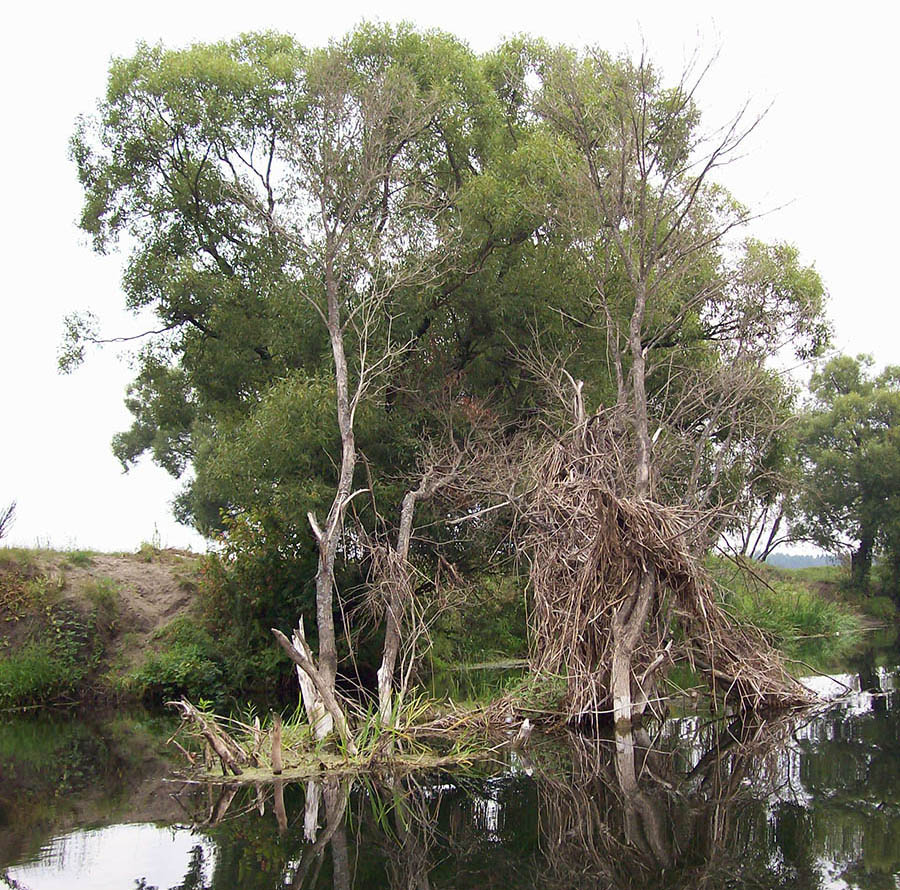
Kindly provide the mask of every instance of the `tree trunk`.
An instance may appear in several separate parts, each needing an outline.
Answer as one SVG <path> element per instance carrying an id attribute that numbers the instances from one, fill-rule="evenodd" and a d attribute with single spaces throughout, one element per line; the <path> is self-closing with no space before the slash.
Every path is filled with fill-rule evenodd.
<path id="1" fill-rule="evenodd" d="M 274 775 L 280 775 L 283 770 L 282 745 L 282 717 L 280 713 L 276 712 L 273 719 L 274 723 L 272 733 L 272 767 Z"/>
<path id="2" fill-rule="evenodd" d="M 346 717 L 336 698 L 333 682 L 329 686 L 313 662 L 311 652 L 305 642 L 303 648 L 297 649 L 291 641 L 278 629 L 272 628 L 273 633 L 284 651 L 292 661 L 303 669 L 315 685 L 325 707 L 334 720 L 334 724 L 342 741 L 346 745 L 348 754 L 355 755 L 359 752 L 351 735 Z"/>
<path id="3" fill-rule="evenodd" d="M 383 726 L 389 725 L 396 715 L 393 714 L 393 680 L 401 639 L 401 620 L 411 581 L 408 575 L 407 567 L 415 506 L 418 497 L 425 493 L 422 485 L 418 490 L 407 492 L 402 503 L 400 524 L 395 551 L 405 576 L 395 584 L 391 591 L 387 607 L 385 638 L 382 662 L 377 672 L 380 720 Z"/>
<path id="4" fill-rule="evenodd" d="M 630 324 L 629 341 L 632 357 L 631 377 L 632 381 L 633 420 L 636 439 L 636 459 L 635 496 L 639 498 L 649 497 L 651 490 L 651 447 L 646 390 L 646 364 L 642 341 L 643 323 L 647 297 L 645 281 L 637 281 L 635 285 L 635 303 Z"/>
<path id="5" fill-rule="evenodd" d="M 310 652 L 310 667 L 292 657 L 311 679 L 327 710 L 333 717 L 339 728 L 343 725 L 345 742 L 349 735 L 343 715 L 336 703 L 337 654 L 333 608 L 334 584 L 334 566 L 346 511 L 350 500 L 357 456 L 353 426 L 353 406 L 349 391 L 349 377 L 343 338 L 338 286 L 334 271 L 336 249 L 334 232 L 328 229 L 326 241 L 325 280 L 327 303 L 326 324 L 332 349 L 335 374 L 337 420 L 341 438 L 342 450 L 338 482 L 334 498 L 322 530 L 311 512 L 308 516 L 318 546 L 319 556 L 316 577 L 316 609 L 319 652 L 317 664 L 313 665 Z M 285 651 L 290 655 L 290 640 Z M 323 730 L 326 724 L 316 723 Z"/>
<path id="6" fill-rule="evenodd" d="M 894 548 L 890 555 L 891 575 L 891 595 L 895 603 L 900 604 L 900 548 Z"/>
<path id="7" fill-rule="evenodd" d="M 613 653 L 611 671 L 611 690 L 613 698 L 613 716 L 617 728 L 630 727 L 636 711 L 632 690 L 633 669 L 632 660 L 635 649 L 654 598 L 656 585 L 656 572 L 651 564 L 642 573 L 636 582 L 634 591 L 618 609 L 612 620 L 613 644 Z"/>
<path id="8" fill-rule="evenodd" d="M 869 588 L 869 581 L 874 545 L 874 537 L 868 530 L 864 530 L 858 548 L 851 556 L 851 580 L 854 587 L 859 590 L 867 593 Z"/>
<path id="9" fill-rule="evenodd" d="M 333 886 L 334 890 L 351 890 L 352 879 L 344 813 L 346 807 L 347 793 L 332 780 L 325 785 L 324 794 L 326 817 L 331 835 L 330 839 L 332 860 Z"/>
<path id="10" fill-rule="evenodd" d="M 334 273 L 335 239 L 333 232 L 329 231 L 327 237 L 325 276 L 327 303 L 326 323 L 332 350 L 335 374 L 337 420 L 342 444 L 341 459 L 337 489 L 323 529 L 319 529 L 312 515 L 310 521 L 319 547 L 319 557 L 316 579 L 316 606 L 319 649 L 318 656 L 318 669 L 323 682 L 334 695 L 337 666 L 337 654 L 333 611 L 334 567 L 346 510 L 350 500 L 357 456 L 353 426 L 353 410 L 349 390 L 349 374 L 344 346 L 338 286 Z"/>
<path id="11" fill-rule="evenodd" d="M 312 728 L 316 739 L 320 740 L 326 737 L 332 731 L 334 723 L 333 718 L 328 712 L 321 696 L 316 689 L 312 679 L 299 664 L 295 665 L 302 699 L 308 720 Z M 298 651 L 302 651 L 306 643 L 303 619 L 302 615 L 292 638 L 293 645 Z"/>

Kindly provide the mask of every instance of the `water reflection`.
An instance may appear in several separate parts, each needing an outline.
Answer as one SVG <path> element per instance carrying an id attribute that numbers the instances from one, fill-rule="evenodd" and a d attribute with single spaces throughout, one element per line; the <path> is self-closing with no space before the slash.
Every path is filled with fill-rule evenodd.
<path id="1" fill-rule="evenodd" d="M 668 721 L 657 733 L 642 729 L 614 738 L 541 739 L 534 735 L 528 751 L 468 774 L 384 775 L 350 781 L 335 776 L 318 782 L 209 787 L 180 798 L 192 821 L 171 833 L 192 843 L 178 878 L 167 883 L 136 868 L 129 887 L 187 890 L 298 888 L 341 890 L 378 887 L 418 890 L 445 888 L 668 888 L 691 887 L 817 888 L 900 887 L 900 686 L 897 672 L 872 662 L 839 679 L 838 701 L 825 712 L 770 721 L 692 716 Z M 32 890 L 42 888 L 39 862 L 27 870 L 10 868 L 8 881 L 21 881 Z"/>

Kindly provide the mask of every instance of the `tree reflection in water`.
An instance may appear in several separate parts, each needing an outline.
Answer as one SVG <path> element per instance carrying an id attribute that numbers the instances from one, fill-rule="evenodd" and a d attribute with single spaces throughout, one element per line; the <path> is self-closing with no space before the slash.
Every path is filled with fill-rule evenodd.
<path id="1" fill-rule="evenodd" d="M 386 775 L 353 781 L 334 777 L 315 782 L 223 790 L 208 800 L 197 822 L 217 848 L 207 883 L 198 883 L 196 862 L 179 890 L 279 888 L 433 890 L 441 888 L 583 888 L 826 887 L 840 875 L 868 887 L 892 887 L 900 865 L 900 755 L 897 693 L 885 697 L 885 669 L 862 670 L 860 685 L 870 688 L 844 707 L 811 718 L 749 719 L 700 723 L 695 717 L 672 723 L 655 739 L 644 728 L 610 739 L 572 734 L 564 743 L 534 739 L 528 758 L 518 754 L 492 775 Z"/>

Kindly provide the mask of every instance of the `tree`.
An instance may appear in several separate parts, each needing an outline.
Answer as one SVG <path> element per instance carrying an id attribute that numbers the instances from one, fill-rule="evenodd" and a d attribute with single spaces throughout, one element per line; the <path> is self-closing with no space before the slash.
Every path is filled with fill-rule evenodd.
<path id="1" fill-rule="evenodd" d="M 665 89 L 651 65 L 551 49 L 539 41 L 516 40 L 481 58 L 447 35 L 365 25 L 340 42 L 309 51 L 284 35 L 264 34 L 176 51 L 144 46 L 112 64 L 108 92 L 96 118 L 82 120 L 71 146 L 85 194 L 82 225 L 102 252 L 124 234 L 131 249 L 123 282 L 129 307 L 154 311 L 159 323 L 146 333 L 128 403 L 136 422 L 113 443 L 124 465 L 146 452 L 186 483 L 179 514 L 207 533 L 234 527 L 298 560 L 314 547 L 318 655 L 306 642 L 278 638 L 342 725 L 334 690 L 338 656 L 334 600 L 342 569 L 359 581 L 371 556 L 361 544 L 370 533 L 388 542 L 403 596 L 389 607 L 382 679 L 394 670 L 400 618 L 413 563 L 437 565 L 439 556 L 414 539 L 413 509 L 425 509 L 446 469 L 423 460 L 431 441 L 454 429 L 441 405 L 472 427 L 481 416 L 506 431 L 543 411 L 547 400 L 525 354 L 567 355 L 567 371 L 585 382 L 578 398 L 612 405 L 610 432 L 625 446 L 617 495 L 689 505 L 702 517 L 693 527 L 696 540 L 707 542 L 768 452 L 785 400 L 783 383 L 764 366 L 777 330 L 816 350 L 822 285 L 788 245 L 728 244 L 725 238 L 748 214 L 709 178 L 743 138 L 739 119 L 715 143 L 703 144 L 690 84 Z M 651 566 L 621 614 L 627 639 L 659 593 Z M 64 364 L 81 359 L 86 343 L 103 341 L 92 319 L 71 318 Z M 470 546 L 454 526 L 432 534 L 459 557 Z M 617 694 L 627 711 L 628 669 L 616 669 Z"/>
<path id="2" fill-rule="evenodd" d="M 858 588 L 867 591 L 873 558 L 880 555 L 892 566 L 894 597 L 900 596 L 900 444 L 900 368 L 892 366 L 875 375 L 871 356 L 834 356 L 812 375 L 810 386 L 811 400 L 803 417 L 799 438 L 799 452 L 804 475 L 793 524 L 795 532 L 832 553 L 851 552 L 851 579 Z"/>
<path id="3" fill-rule="evenodd" d="M 341 556 L 359 560 L 344 528 L 349 509 L 371 526 L 396 511 L 408 527 L 402 476 L 415 470 L 418 445 L 428 434 L 433 397 L 451 385 L 470 394 L 492 389 L 501 376 L 509 403 L 522 402 L 521 390 L 502 367 L 508 353 L 503 306 L 495 301 L 535 246 L 534 232 L 542 220 L 508 199 L 520 169 L 508 159 L 526 128 L 514 120 L 516 108 L 502 108 L 484 67 L 453 37 L 401 29 L 363 27 L 338 43 L 310 52 L 283 35 L 266 34 L 178 51 L 142 46 L 132 58 L 113 62 L 108 93 L 96 119 L 82 121 L 71 145 L 86 197 L 82 225 L 102 252 L 127 232 L 132 246 L 124 279 L 129 308 L 151 308 L 160 319 L 139 355 L 139 372 L 127 399 L 136 424 L 115 439 L 114 448 L 126 466 L 146 451 L 177 477 L 193 469 L 180 504 L 180 514 L 208 533 L 223 526 L 221 515 L 249 515 L 268 529 L 281 528 L 280 551 L 308 548 L 307 517 L 317 548 L 316 598 L 319 664 L 300 658 L 321 692 L 333 692 L 337 663 L 334 604 L 336 566 Z M 81 359 L 86 342 L 104 342 L 91 318 L 70 319 L 64 367 Z M 514 321 L 524 330 L 529 321 L 518 292 Z M 533 289 L 527 298 L 544 313 L 543 291 Z M 375 484 L 383 501 L 375 508 Z"/>
<path id="4" fill-rule="evenodd" d="M 767 454 L 787 423 L 787 387 L 766 363 L 780 347 L 790 344 L 803 356 L 819 352 L 828 334 L 821 318 L 824 290 L 815 271 L 801 266 L 794 247 L 733 240 L 733 233 L 749 221 L 750 213 L 712 180 L 716 169 L 729 162 L 757 121 L 745 121 L 745 108 L 712 136 L 703 130 L 694 97 L 701 78 L 688 71 L 671 87 L 664 85 L 655 67 L 646 60 L 614 59 L 602 51 L 554 51 L 536 54 L 535 67 L 543 82 L 534 106 L 557 141 L 556 155 L 568 187 L 550 200 L 549 213 L 567 233 L 593 287 L 586 308 L 605 332 L 606 355 L 615 383 L 614 406 L 602 416 L 623 459 L 612 485 L 616 495 L 641 502 L 684 507 L 694 513 L 690 527 L 696 550 L 706 548 L 725 530 L 737 504 L 763 470 Z M 649 619 L 665 598 L 659 567 L 648 559 L 621 598 L 612 618 L 611 699 L 616 720 L 630 720 L 643 690 L 633 660 Z"/>

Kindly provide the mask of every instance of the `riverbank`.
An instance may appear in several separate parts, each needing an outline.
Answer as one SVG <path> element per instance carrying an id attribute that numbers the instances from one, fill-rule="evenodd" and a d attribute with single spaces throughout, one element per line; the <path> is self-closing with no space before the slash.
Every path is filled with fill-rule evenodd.
<path id="1" fill-rule="evenodd" d="M 26 708 L 51 704 L 143 702 L 154 706 L 180 696 L 217 702 L 242 701 L 259 694 L 248 683 L 247 670 L 236 672 L 221 641 L 225 635 L 239 637 L 230 614 L 210 605 L 210 558 L 182 551 L 157 549 L 145 543 L 134 553 L 105 554 L 82 551 L 0 548 L 0 709 Z M 716 559 L 707 566 L 729 611 L 740 622 L 753 622 L 765 632 L 786 657 L 821 668 L 853 648 L 860 630 L 878 625 L 897 626 L 897 611 L 888 597 L 863 597 L 847 589 L 844 569 L 838 566 L 791 570 L 753 562 L 739 570 L 732 561 Z M 463 671 L 467 665 L 522 659 L 526 656 L 525 609 L 515 578 L 486 579 L 484 588 L 468 604 L 446 612 L 433 630 L 433 646 L 420 679 L 430 697 L 473 706 L 506 691 L 491 670 Z M 247 663 L 264 657 L 269 675 L 283 676 L 282 688 L 293 688 L 292 667 L 266 639 L 264 653 L 241 652 Z"/>
<path id="2" fill-rule="evenodd" d="M 97 703 L 141 699 L 147 675 L 166 676 L 166 665 L 159 662 L 159 653 L 167 651 L 166 641 L 181 627 L 199 627 L 199 595 L 201 558 L 189 552 L 157 549 L 145 544 L 135 553 L 102 554 L 93 552 L 11 548 L 0 550 L 0 709 L 35 707 L 50 704 Z M 191 661 L 186 656 L 179 665 L 169 665 L 168 673 L 182 674 Z"/>

